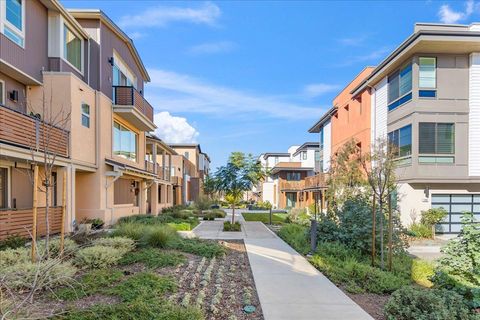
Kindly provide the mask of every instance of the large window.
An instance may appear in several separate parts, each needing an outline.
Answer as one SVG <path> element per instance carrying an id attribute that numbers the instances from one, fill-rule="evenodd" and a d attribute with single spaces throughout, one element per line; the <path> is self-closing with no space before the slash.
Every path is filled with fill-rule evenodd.
<path id="1" fill-rule="evenodd" d="M 453 163 L 454 159 L 453 155 L 455 152 L 455 128 L 453 123 L 419 123 L 419 155 L 420 153 L 419 162 L 422 163 Z"/>
<path id="2" fill-rule="evenodd" d="M 436 227 L 437 232 L 444 233 L 457 233 L 461 231 L 462 224 L 461 223 L 461 218 L 464 212 L 472 212 L 478 220 L 480 217 L 480 194 L 432 194 L 431 203 L 432 201 L 432 208 L 443 208 L 449 213 Z"/>
<path id="3" fill-rule="evenodd" d="M 82 56 L 82 47 L 80 38 L 75 35 L 65 24 L 64 27 L 64 51 L 63 55 L 65 59 L 81 72 L 82 70 L 82 60 L 81 62 Z"/>
<path id="4" fill-rule="evenodd" d="M 411 100 L 412 80 L 412 65 L 408 64 L 399 70 L 395 72 L 388 76 L 388 96 L 389 110 L 393 110 L 400 105 L 410 100 Z"/>
<path id="5" fill-rule="evenodd" d="M 432 98 L 436 97 L 436 57 L 420 57 L 419 60 L 419 97 Z"/>
<path id="6" fill-rule="evenodd" d="M 411 156 L 412 152 L 412 128 L 411 124 L 401 128 L 393 131 L 388 134 L 388 140 L 390 145 L 393 149 L 393 152 L 397 158 L 407 157 Z"/>
<path id="7" fill-rule="evenodd" d="M 88 104 L 84 103 L 82 103 L 82 120 L 81 118 L 82 124 L 83 126 L 89 128 L 90 126 L 90 107 Z"/>
<path id="8" fill-rule="evenodd" d="M 113 142 L 114 142 L 113 149 L 113 153 L 118 156 L 122 157 L 129 160 L 136 161 L 137 143 L 137 134 L 124 126 L 114 121 L 114 128 L 113 133 L 114 137 Z"/>
<path id="9" fill-rule="evenodd" d="M 3 25 L 3 33 L 11 40 L 19 45 L 23 47 L 24 45 L 24 27 L 25 7 L 24 0 L 5 0 L 4 5 L 5 5 L 5 9 L 4 13 L 0 15 L 4 17 L 3 21 L 0 25 Z"/>
<path id="10" fill-rule="evenodd" d="M 301 180 L 301 176 L 300 172 L 287 172 L 287 176 L 286 177 L 287 181 L 299 181 Z"/>

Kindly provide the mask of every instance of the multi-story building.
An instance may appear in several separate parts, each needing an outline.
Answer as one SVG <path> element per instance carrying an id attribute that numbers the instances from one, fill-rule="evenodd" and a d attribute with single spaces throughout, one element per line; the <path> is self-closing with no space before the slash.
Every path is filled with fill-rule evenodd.
<path id="1" fill-rule="evenodd" d="M 460 229 L 460 218 L 463 211 L 470 211 L 480 217 L 480 143 L 480 104 L 478 97 L 480 90 L 480 24 L 468 25 L 416 24 L 413 34 L 409 37 L 374 69 L 364 73 L 364 79 L 347 88 L 352 101 L 360 101 L 361 105 L 356 107 L 357 112 L 370 101 L 370 119 L 357 117 L 359 126 L 365 129 L 364 140 L 353 132 L 347 132 L 345 138 L 357 138 L 362 144 L 362 150 L 370 135 L 370 145 L 381 139 L 388 139 L 397 152 L 398 206 L 403 224 L 407 226 L 419 219 L 422 211 L 430 208 L 443 207 L 450 213 L 437 227 L 439 232 L 456 234 Z M 341 119 L 335 119 L 336 115 L 340 116 L 333 107 L 310 132 L 321 132 L 330 124 L 331 144 L 335 144 L 335 131 L 346 132 L 339 128 Z M 369 121 L 370 133 L 366 133 Z M 349 103 L 348 113 L 352 110 Z"/>
<path id="2" fill-rule="evenodd" d="M 57 0 L 9 0 L 0 2 L 0 238 L 13 234 L 27 234 L 27 229 L 31 228 L 33 200 L 32 172 L 35 165 L 42 164 L 45 153 L 54 164 L 51 176 L 46 173 L 43 165 L 39 165 L 40 191 L 48 184 L 51 188 L 49 196 L 51 231 L 56 233 L 60 228 L 63 199 L 65 193 L 65 229 L 70 232 L 83 219 L 100 218 L 110 225 L 123 216 L 141 213 L 157 214 L 164 208 L 183 201 L 177 197 L 179 187 L 175 167 L 176 152 L 159 139 L 147 133 L 154 130 L 153 108 L 143 96 L 145 83 L 151 80 L 131 39 L 100 10 L 65 10 Z M 39 233 L 45 233 L 45 209 L 47 197 L 40 192 L 38 197 Z M 182 176 L 188 165 L 182 165 Z"/>
<path id="3" fill-rule="evenodd" d="M 291 146 L 286 153 L 267 153 L 263 154 L 259 157 L 259 161 L 264 169 L 269 173 L 267 177 L 256 186 L 253 192 L 259 195 L 260 200 L 270 202 L 275 209 L 296 208 L 303 208 L 309 205 L 315 201 L 313 191 L 307 188 L 306 180 L 315 175 L 315 163 L 319 156 L 318 148 L 319 144 L 315 142 L 307 142 L 300 146 Z"/>

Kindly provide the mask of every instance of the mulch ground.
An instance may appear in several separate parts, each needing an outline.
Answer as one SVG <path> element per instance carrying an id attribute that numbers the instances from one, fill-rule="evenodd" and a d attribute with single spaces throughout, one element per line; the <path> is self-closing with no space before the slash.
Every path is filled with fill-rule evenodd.
<path id="1" fill-rule="evenodd" d="M 384 307 L 388 300 L 390 296 L 388 295 L 383 295 L 368 293 L 354 294 L 347 292 L 344 288 L 340 287 L 340 288 L 346 294 L 356 303 L 376 320 L 385 320 L 386 318 L 384 314 Z"/>

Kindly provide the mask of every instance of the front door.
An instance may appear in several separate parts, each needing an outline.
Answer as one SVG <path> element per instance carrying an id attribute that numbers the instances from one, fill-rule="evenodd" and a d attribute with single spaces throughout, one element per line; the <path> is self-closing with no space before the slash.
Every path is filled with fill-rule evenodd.
<path id="1" fill-rule="evenodd" d="M 286 202 L 287 207 L 292 208 L 294 208 L 296 206 L 297 198 L 297 194 L 295 193 L 287 192 L 286 194 L 287 204 Z"/>

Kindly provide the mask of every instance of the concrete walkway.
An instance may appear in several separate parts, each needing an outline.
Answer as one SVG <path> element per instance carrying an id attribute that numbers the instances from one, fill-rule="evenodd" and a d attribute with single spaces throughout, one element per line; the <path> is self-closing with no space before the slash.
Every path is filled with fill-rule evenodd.
<path id="1" fill-rule="evenodd" d="M 260 222 L 245 222 L 240 213 L 235 215 L 242 224 L 242 232 L 233 237 L 233 232 L 222 232 L 223 221 L 204 222 L 194 230 L 194 234 L 200 238 L 217 239 L 244 239 L 257 290 L 265 319 L 269 320 L 286 319 L 284 320 L 322 319 L 327 320 L 332 319 L 353 320 L 374 319 L 362 309 L 315 268 L 303 257 Z"/>

